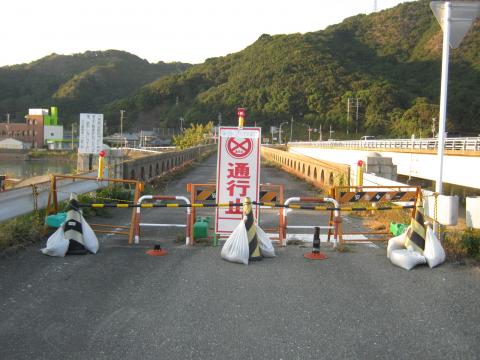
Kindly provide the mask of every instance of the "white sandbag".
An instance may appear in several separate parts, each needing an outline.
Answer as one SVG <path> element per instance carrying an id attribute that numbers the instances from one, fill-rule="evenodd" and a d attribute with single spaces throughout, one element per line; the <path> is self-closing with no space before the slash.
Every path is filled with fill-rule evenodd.
<path id="1" fill-rule="evenodd" d="M 64 257 L 68 251 L 69 245 L 69 241 L 65 239 L 63 224 L 48 238 L 47 243 L 45 248 L 41 249 L 41 252 L 46 255 L 53 256 Z"/>
<path id="2" fill-rule="evenodd" d="M 221 254 L 222 258 L 228 261 L 246 264 L 248 264 L 249 256 L 249 247 L 247 233 L 244 221 L 240 221 L 239 225 L 235 228 L 231 235 L 229 236 L 222 249 Z"/>
<path id="3" fill-rule="evenodd" d="M 275 251 L 272 242 L 265 232 L 257 225 L 256 230 L 257 238 L 259 242 L 260 251 L 263 257 L 275 257 Z"/>
<path id="4" fill-rule="evenodd" d="M 440 242 L 431 228 L 427 225 L 425 244 L 425 249 L 423 254 L 430 268 L 434 268 L 444 262 L 446 258 L 445 252 Z"/>
<path id="5" fill-rule="evenodd" d="M 99 243 L 97 238 L 94 232 L 87 222 L 85 220 L 83 216 L 82 217 L 82 222 L 81 220 L 82 225 L 83 243 L 86 249 L 90 251 L 91 253 L 96 254 L 99 248 Z"/>
<path id="6" fill-rule="evenodd" d="M 406 230 L 405 232 L 397 236 L 390 239 L 389 239 L 387 247 L 387 258 L 389 258 L 390 260 L 391 252 L 394 250 L 405 249 L 405 240 Z"/>
<path id="7" fill-rule="evenodd" d="M 420 264 L 425 264 L 427 259 L 418 252 L 406 249 L 401 249 L 399 250 L 393 250 L 390 255 L 390 261 L 395 265 L 405 269 L 409 270 Z"/>

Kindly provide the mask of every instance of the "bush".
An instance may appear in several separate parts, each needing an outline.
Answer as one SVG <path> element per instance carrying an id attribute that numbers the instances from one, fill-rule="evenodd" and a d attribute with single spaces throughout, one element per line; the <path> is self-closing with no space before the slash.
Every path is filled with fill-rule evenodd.
<path id="1" fill-rule="evenodd" d="M 24 245 L 34 243 L 43 240 L 43 216 L 38 213 L 29 213 L 31 214 L 20 216 L 0 224 L 0 250 L 15 245 Z"/>
<path id="2" fill-rule="evenodd" d="M 461 246 L 465 251 L 467 254 L 477 259 L 480 259 L 480 232 L 472 230 L 466 230 L 463 234 L 461 238 Z"/>

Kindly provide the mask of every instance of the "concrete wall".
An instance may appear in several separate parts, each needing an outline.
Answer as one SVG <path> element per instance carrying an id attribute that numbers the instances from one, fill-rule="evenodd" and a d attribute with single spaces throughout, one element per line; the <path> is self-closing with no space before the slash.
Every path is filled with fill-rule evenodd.
<path id="1" fill-rule="evenodd" d="M 295 175 L 319 187 L 339 185 L 350 185 L 350 167 L 345 165 L 337 164 L 326 161 L 322 161 L 309 157 L 291 153 L 278 149 L 262 146 L 261 153 L 262 153 L 262 157 L 281 166 L 282 169 Z"/>

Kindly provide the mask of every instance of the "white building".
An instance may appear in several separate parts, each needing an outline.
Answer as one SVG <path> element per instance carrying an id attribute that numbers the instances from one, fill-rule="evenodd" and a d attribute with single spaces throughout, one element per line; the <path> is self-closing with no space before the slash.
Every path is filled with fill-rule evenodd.
<path id="1" fill-rule="evenodd" d="M 3 149 L 29 149 L 31 146 L 31 144 L 25 143 L 21 141 L 11 138 L 6 138 L 8 139 L 1 140 L 0 143 L 0 148 Z"/>

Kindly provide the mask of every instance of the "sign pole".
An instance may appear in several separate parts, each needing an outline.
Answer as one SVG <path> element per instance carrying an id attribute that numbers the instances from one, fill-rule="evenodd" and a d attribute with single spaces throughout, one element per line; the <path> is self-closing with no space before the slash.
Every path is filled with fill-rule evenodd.
<path id="1" fill-rule="evenodd" d="M 443 22 L 443 39 L 442 62 L 441 88 L 440 101 L 439 129 L 438 136 L 437 156 L 438 160 L 438 171 L 435 190 L 437 194 L 441 194 L 443 190 L 442 182 L 443 170 L 444 145 L 445 141 L 446 116 L 447 110 L 447 101 L 448 79 L 449 57 L 450 20 L 450 2 L 446 2 L 444 6 L 445 6 Z"/>

